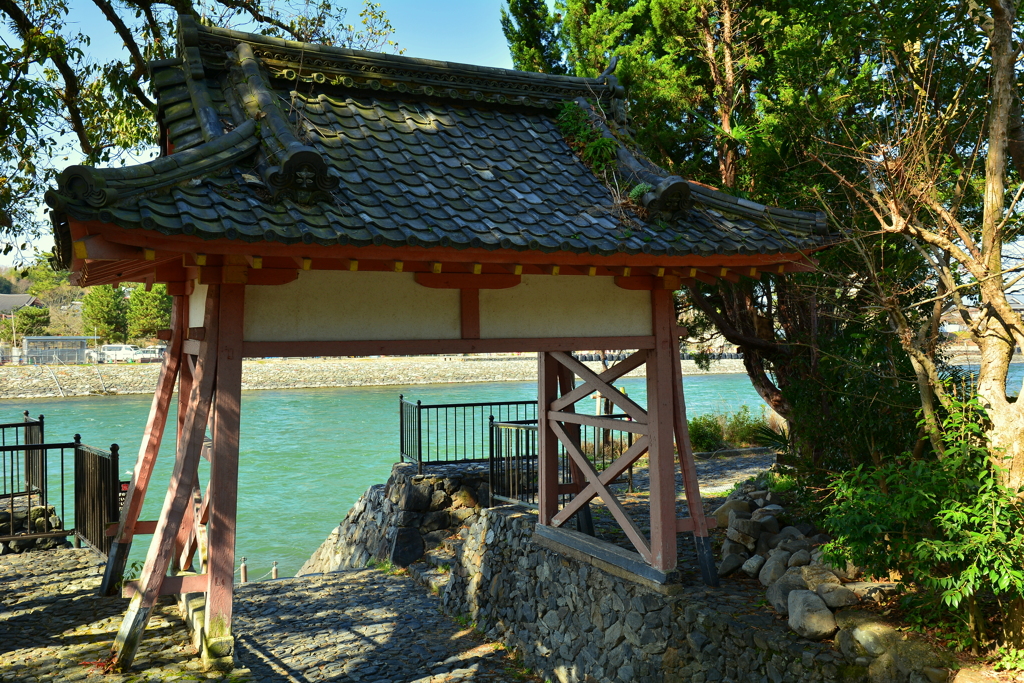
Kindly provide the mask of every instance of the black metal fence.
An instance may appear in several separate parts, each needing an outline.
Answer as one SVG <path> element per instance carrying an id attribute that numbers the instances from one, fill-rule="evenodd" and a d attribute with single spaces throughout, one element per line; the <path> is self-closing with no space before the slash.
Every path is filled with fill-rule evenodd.
<path id="1" fill-rule="evenodd" d="M 536 419 L 537 401 L 494 402 L 426 405 L 419 401 L 414 403 L 407 401 L 400 395 L 399 415 L 400 419 L 400 456 L 403 462 L 407 460 L 417 463 L 420 472 L 426 463 L 485 462 L 491 455 L 489 423 L 492 417 L 501 422 Z"/>
<path id="2" fill-rule="evenodd" d="M 118 521 L 121 503 L 119 473 L 119 447 L 114 443 L 108 451 L 80 444 L 75 448 L 74 473 L 75 532 L 77 537 L 105 556 L 108 555 L 114 537 L 106 535 L 107 526 Z"/>
<path id="3" fill-rule="evenodd" d="M 41 539 L 74 537 L 106 555 L 111 541 L 105 534 L 107 525 L 117 521 L 119 513 L 118 450 L 116 443 L 108 452 L 83 445 L 78 433 L 71 442 L 45 443 L 44 418 L 31 419 L 26 411 L 23 422 L 0 424 L 0 542 L 12 542 L 26 548 Z"/>
<path id="4" fill-rule="evenodd" d="M 491 421 L 490 489 L 492 500 L 535 508 L 538 504 L 538 474 L 537 419 L 517 421 Z M 603 471 L 634 443 L 635 435 L 629 432 L 584 425 L 569 425 L 570 434 L 575 439 L 577 426 L 580 449 L 598 472 Z M 572 483 L 570 460 L 564 448 L 559 446 L 559 484 Z M 631 465 L 627 474 L 614 482 L 627 484 L 628 490 L 633 491 L 633 469 Z M 560 495 L 560 504 L 564 505 L 571 495 Z M 629 419 L 624 415 L 611 415 L 617 419 Z"/>

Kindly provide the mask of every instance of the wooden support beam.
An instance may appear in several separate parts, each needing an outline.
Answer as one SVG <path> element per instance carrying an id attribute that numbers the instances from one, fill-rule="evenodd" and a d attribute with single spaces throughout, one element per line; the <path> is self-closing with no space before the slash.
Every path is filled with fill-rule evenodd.
<path id="1" fill-rule="evenodd" d="M 611 383 L 645 363 L 646 359 L 646 351 L 641 350 L 632 354 L 624 360 L 616 363 L 596 377 L 604 387 L 614 389 Z M 557 401 L 553 402 L 551 408 L 555 410 L 561 410 L 594 393 L 595 389 L 591 383 L 585 383 L 563 394 Z"/>
<path id="2" fill-rule="evenodd" d="M 139 591 L 133 597 L 114 641 L 111 652 L 111 664 L 114 670 L 124 672 L 130 669 L 159 594 L 162 582 L 170 563 L 175 537 L 191 495 L 192 483 L 197 469 L 203 437 L 208 420 L 217 361 L 217 321 L 219 310 L 219 286 L 210 286 L 206 300 L 205 325 L 207 332 L 206 339 L 202 341 L 182 437 L 179 442 L 170 483 L 139 582 Z"/>
<path id="3" fill-rule="evenodd" d="M 560 411 L 549 411 L 548 415 L 550 419 L 581 425 L 586 425 L 611 430 L 623 431 L 638 434 L 647 434 L 649 430 L 647 424 L 636 419 L 632 421 L 621 419 Z"/>
<path id="4" fill-rule="evenodd" d="M 655 568 L 665 572 L 674 571 L 677 565 L 675 475 L 673 440 L 673 379 L 675 375 L 673 367 L 679 365 L 677 338 L 674 333 L 677 323 L 671 292 L 655 289 L 651 294 L 652 317 L 655 336 L 655 348 L 648 352 L 647 377 L 647 405 L 650 426 L 649 467 L 650 493 L 651 563 Z"/>
<path id="5" fill-rule="evenodd" d="M 118 583 L 122 580 L 134 534 L 138 526 L 138 520 L 159 451 L 172 400 L 175 384 L 181 367 L 183 335 L 188 307 L 184 297 L 173 298 L 171 316 L 170 345 L 163 359 L 157 384 L 135 466 L 118 523 L 100 587 L 100 594 L 105 595 L 115 595 Z"/>
<path id="6" fill-rule="evenodd" d="M 204 574 L 186 574 L 182 575 L 168 576 L 163 577 L 159 590 L 159 595 L 170 595 L 197 592 L 205 592 L 209 577 Z M 123 585 L 122 598 L 132 598 L 140 592 L 139 581 L 128 581 Z"/>
<path id="7" fill-rule="evenodd" d="M 208 642 L 231 637 L 238 475 L 239 439 L 242 369 L 243 314 L 245 288 L 237 285 L 226 285 L 221 287 L 216 388 L 215 419 L 213 431 L 213 456 L 210 469 L 207 573 L 209 578 L 206 606 L 205 636 Z"/>
<path id="8" fill-rule="evenodd" d="M 480 289 L 460 289 L 460 307 L 461 335 L 462 339 L 479 339 L 480 335 Z"/>
<path id="9" fill-rule="evenodd" d="M 549 406 L 557 397 L 558 377 L 557 361 L 547 352 L 539 352 L 538 357 L 538 489 L 539 523 L 549 525 L 558 508 L 558 451 L 557 438 L 553 431 L 549 417 Z"/>
<path id="10" fill-rule="evenodd" d="M 597 374 L 567 353 L 556 351 L 551 354 L 558 362 L 567 367 L 584 381 L 589 388 L 591 393 L 595 391 L 599 392 L 640 424 L 647 425 L 648 413 L 631 399 L 601 380 Z M 671 296 L 669 292 L 665 292 L 666 296 Z M 560 401 L 558 407 L 563 407 Z"/>
<path id="11" fill-rule="evenodd" d="M 141 520 L 136 522 L 133 531 L 133 535 L 149 535 L 154 533 L 157 524 L 156 520 L 151 520 L 145 521 Z M 118 524 L 116 523 L 110 523 L 105 530 L 105 536 L 114 536 L 117 534 Z"/>
<path id="12" fill-rule="evenodd" d="M 602 481 L 593 465 L 572 440 L 562 425 L 552 421 L 551 426 L 552 430 L 570 457 L 583 471 L 588 481 L 596 489 L 596 493 L 600 495 L 611 513 L 639 553 L 645 560 L 652 564 L 652 547 L 648 545 L 643 533 L 622 506 L 618 500 Z M 581 500 L 582 495 L 572 501 Z"/>
<path id="13" fill-rule="evenodd" d="M 569 469 L 572 485 L 559 484 L 559 495 L 569 493 L 578 494 L 586 484 L 585 475 L 575 461 L 570 459 L 569 464 Z M 567 367 L 558 364 L 558 376 L 559 392 L 562 396 L 574 390 L 574 375 Z M 594 535 L 593 519 L 589 505 L 584 503 L 577 512 L 578 528 L 589 535 Z M 580 425 L 570 424 L 566 430 L 576 447 L 582 449 Z M 575 412 L 575 405 L 568 405 L 565 412 Z"/>
<path id="14" fill-rule="evenodd" d="M 582 349 L 649 349 L 653 344 L 653 336 L 630 336 L 624 337 L 511 338 L 470 340 L 455 339 L 421 340 L 312 341 L 302 342 L 245 342 L 243 346 L 245 357 L 324 356 L 351 356 L 480 353 L 510 351 L 525 352 L 557 349 L 567 351 Z"/>

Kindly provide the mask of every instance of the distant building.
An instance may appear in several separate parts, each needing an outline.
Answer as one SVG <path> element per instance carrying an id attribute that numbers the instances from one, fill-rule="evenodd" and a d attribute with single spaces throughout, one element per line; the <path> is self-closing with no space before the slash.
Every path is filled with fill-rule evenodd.
<path id="1" fill-rule="evenodd" d="M 94 336 L 26 336 L 21 339 L 20 355 L 20 362 L 24 364 L 81 364 L 86 362 L 86 351 L 90 344 L 95 344 L 99 338 Z"/>
<path id="2" fill-rule="evenodd" d="M 0 294 L 0 318 L 9 318 L 13 316 L 17 310 L 29 306 L 33 306 L 41 309 L 46 306 L 34 296 L 27 294 Z"/>

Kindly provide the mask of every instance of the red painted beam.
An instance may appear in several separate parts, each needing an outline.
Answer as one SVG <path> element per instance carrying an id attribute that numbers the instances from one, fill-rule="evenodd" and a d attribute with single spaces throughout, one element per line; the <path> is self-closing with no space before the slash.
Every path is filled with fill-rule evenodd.
<path id="1" fill-rule="evenodd" d="M 622 337 L 609 337 L 490 339 L 412 340 L 320 341 L 243 342 L 243 356 L 250 358 L 277 357 L 352 356 L 486 353 L 504 352 L 565 351 L 600 349 L 641 349 L 652 348 L 654 341 L 653 336 L 626 336 Z M 190 352 L 187 343 L 184 352 Z"/>

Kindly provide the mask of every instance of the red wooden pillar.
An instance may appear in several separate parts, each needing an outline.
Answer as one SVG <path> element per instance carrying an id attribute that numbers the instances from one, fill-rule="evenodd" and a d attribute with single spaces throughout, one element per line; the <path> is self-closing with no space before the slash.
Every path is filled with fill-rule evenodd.
<path id="1" fill-rule="evenodd" d="M 564 396 L 574 389 L 574 376 L 572 371 L 567 367 L 559 363 L 558 368 L 559 395 Z M 577 528 L 581 531 L 590 535 L 594 535 L 594 526 L 589 503 L 580 508 L 576 516 L 577 522 Z M 568 463 L 570 475 L 577 492 L 582 491 L 587 484 L 583 471 L 575 461 L 570 458 Z M 564 428 L 577 447 L 582 450 L 581 435 L 581 425 L 571 424 L 565 424 Z M 575 412 L 575 403 L 562 408 L 566 412 Z M 599 445 L 595 443 L 595 449 Z"/>
<path id="2" fill-rule="evenodd" d="M 233 644 L 231 630 L 235 545 L 242 363 L 244 284 L 221 285 L 221 298 L 215 408 L 210 479 L 208 537 L 208 584 L 205 631 L 206 638 L 204 660 L 231 655 Z"/>
<path id="3" fill-rule="evenodd" d="M 138 590 L 134 593 L 111 650 L 111 663 L 114 669 L 123 672 L 131 667 L 145 629 L 162 587 L 173 551 L 174 540 L 185 510 L 191 499 L 192 485 L 200 456 L 208 419 L 218 355 L 217 350 L 218 292 L 216 286 L 211 286 L 206 302 L 205 323 L 205 338 L 200 346 L 198 360 L 182 437 L 178 444 L 175 463 L 167 493 L 138 585 Z"/>
<path id="4" fill-rule="evenodd" d="M 678 364 L 678 348 L 675 334 L 676 320 L 671 292 L 667 290 L 652 290 L 651 299 L 655 344 L 647 359 L 647 385 L 649 432 L 650 511 L 652 564 L 657 569 L 667 572 L 674 571 L 677 563 L 676 532 L 676 504 L 673 438 L 673 416 L 674 408 L 673 383 L 674 374 L 672 364 Z"/>
<path id="5" fill-rule="evenodd" d="M 557 398 L 558 378 L 558 363 L 548 352 L 538 352 L 538 406 L 537 410 L 538 424 L 538 489 L 539 523 L 550 526 L 553 516 L 558 512 L 558 440 L 550 425 L 548 415 L 551 403 Z"/>
<path id="6" fill-rule="evenodd" d="M 132 477 L 121 512 L 116 535 L 111 548 L 100 589 L 101 595 L 113 595 L 122 580 L 134 534 L 134 529 L 139 517 L 161 444 L 164 430 L 170 409 L 175 382 L 182 362 L 182 345 L 188 310 L 187 302 L 183 296 L 175 296 L 172 304 L 170 345 L 163 360 L 150 412 Z"/>

